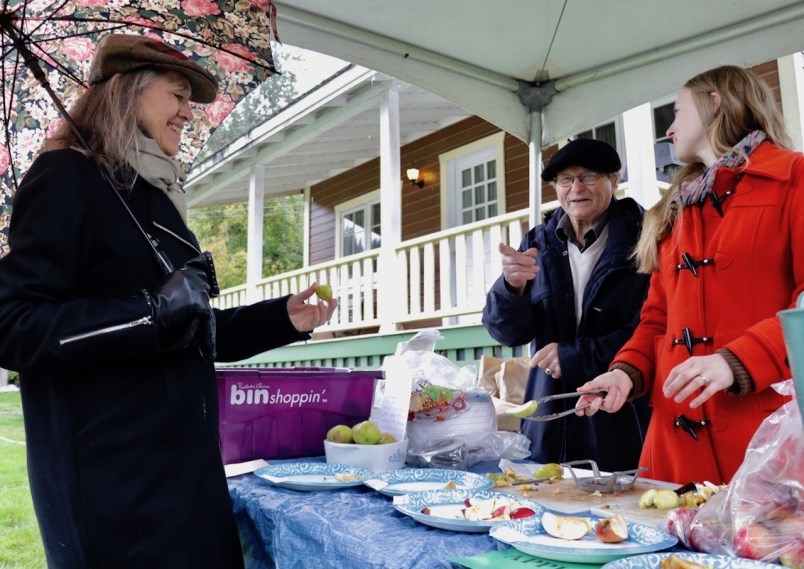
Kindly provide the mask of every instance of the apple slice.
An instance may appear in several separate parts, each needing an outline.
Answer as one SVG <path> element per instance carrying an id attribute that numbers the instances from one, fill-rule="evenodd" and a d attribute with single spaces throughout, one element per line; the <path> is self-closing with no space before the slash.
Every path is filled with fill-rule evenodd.
<path id="1" fill-rule="evenodd" d="M 516 417 L 523 418 L 530 417 L 536 412 L 538 405 L 537 401 L 533 400 L 528 402 L 509 409 L 503 412 L 507 415 L 512 415 Z"/>
<path id="2" fill-rule="evenodd" d="M 496 507 L 493 511 L 491 515 L 491 519 L 509 519 L 510 508 L 507 504 L 503 504 Z"/>
<path id="3" fill-rule="evenodd" d="M 465 509 L 464 515 L 467 520 L 480 521 L 489 519 L 492 515 L 493 510 L 494 512 L 495 500 L 493 499 L 487 499 L 483 500 L 475 500 L 473 505 L 470 507 Z"/>
<path id="4" fill-rule="evenodd" d="M 602 519 L 595 525 L 595 536 L 601 541 L 605 543 L 618 543 L 624 541 L 628 538 L 628 527 L 626 521 L 619 513 L 611 517 Z"/>
<path id="5" fill-rule="evenodd" d="M 588 534 L 591 528 L 591 524 L 587 518 L 558 515 L 547 512 L 542 515 L 541 523 L 545 532 L 554 537 L 566 540 L 579 540 Z"/>
<path id="6" fill-rule="evenodd" d="M 524 507 L 520 507 L 513 509 L 510 513 L 510 519 L 519 519 L 529 517 L 535 515 L 535 511 L 530 508 L 522 506 Z"/>

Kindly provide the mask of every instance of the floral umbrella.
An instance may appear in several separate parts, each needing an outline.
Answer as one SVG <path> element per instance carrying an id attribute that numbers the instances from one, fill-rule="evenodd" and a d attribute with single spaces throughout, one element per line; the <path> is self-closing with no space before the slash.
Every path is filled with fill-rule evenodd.
<path id="1" fill-rule="evenodd" d="M 148 35 L 159 38 L 209 70 L 218 79 L 220 90 L 214 103 L 193 108 L 194 121 L 187 125 L 178 159 L 187 169 L 210 135 L 243 96 L 276 71 L 271 52 L 271 40 L 276 38 L 276 9 L 270 0 L 143 0 L 1 0 L 0 29 L 2 36 L 0 79 L 2 90 L 2 129 L 0 136 L 0 257 L 8 251 L 7 234 L 11 211 L 11 198 L 19 181 L 47 137 L 53 133 L 63 119 L 48 89 L 68 108 L 84 88 L 97 39 L 110 32 Z M 45 87 L 31 70 L 32 66 L 42 68 Z"/>

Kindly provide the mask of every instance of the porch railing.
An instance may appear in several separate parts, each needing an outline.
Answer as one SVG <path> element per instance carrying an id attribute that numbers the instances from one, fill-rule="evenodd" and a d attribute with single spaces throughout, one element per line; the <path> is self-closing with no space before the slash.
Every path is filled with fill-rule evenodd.
<path id="1" fill-rule="evenodd" d="M 299 292 L 311 282 L 330 283 L 339 300 L 339 307 L 328 325 L 317 328 L 317 334 L 330 333 L 336 336 L 347 335 L 358 330 L 399 330 L 416 322 L 441 319 L 443 325 L 474 324 L 479 322 L 488 289 L 502 272 L 501 259 L 496 246 L 501 242 L 518 245 L 528 222 L 528 210 L 526 209 L 406 241 L 394 249 L 393 255 L 386 263 L 378 249 L 266 278 L 258 282 L 251 292 L 246 285 L 226 289 L 212 302 L 217 308 L 225 308 Z M 379 314 L 391 314 L 393 322 L 381 322 Z M 379 282 L 393 283 L 387 290 L 380 290 Z M 390 271 L 391 279 L 381 279 L 381 271 Z M 543 206 L 546 211 L 559 204 L 552 202 Z"/>

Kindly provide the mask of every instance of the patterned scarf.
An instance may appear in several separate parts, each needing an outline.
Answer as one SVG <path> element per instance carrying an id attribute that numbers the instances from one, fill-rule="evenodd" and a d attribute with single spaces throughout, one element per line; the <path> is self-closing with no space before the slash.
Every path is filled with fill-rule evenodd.
<path id="1" fill-rule="evenodd" d="M 766 137 L 765 132 L 757 130 L 750 133 L 715 163 L 696 178 L 681 183 L 678 191 L 684 206 L 703 203 L 712 190 L 712 186 L 716 178 L 718 171 L 722 168 L 735 168 L 742 165 L 747 158 Z"/>
<path id="2" fill-rule="evenodd" d="M 185 194 L 182 185 L 182 177 L 183 173 L 177 161 L 166 155 L 155 141 L 140 132 L 137 136 L 136 144 L 128 152 L 126 158 L 131 167 L 144 179 L 152 185 L 165 192 L 183 219 L 187 224 L 187 208 Z"/>

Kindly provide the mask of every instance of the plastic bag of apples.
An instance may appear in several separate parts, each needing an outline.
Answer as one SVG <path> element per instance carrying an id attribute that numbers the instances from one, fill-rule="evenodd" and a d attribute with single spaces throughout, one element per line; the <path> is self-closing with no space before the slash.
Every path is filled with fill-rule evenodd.
<path id="1" fill-rule="evenodd" d="M 673 510 L 667 517 L 667 529 L 692 550 L 779 563 L 784 566 L 799 569 L 804 569 L 804 433 L 797 404 L 795 398 L 763 421 L 750 443 L 743 462 L 726 490 L 714 495 L 698 510 L 684 507 Z M 779 392 L 786 395 L 793 395 L 792 381 L 788 380 L 772 386 Z"/>

